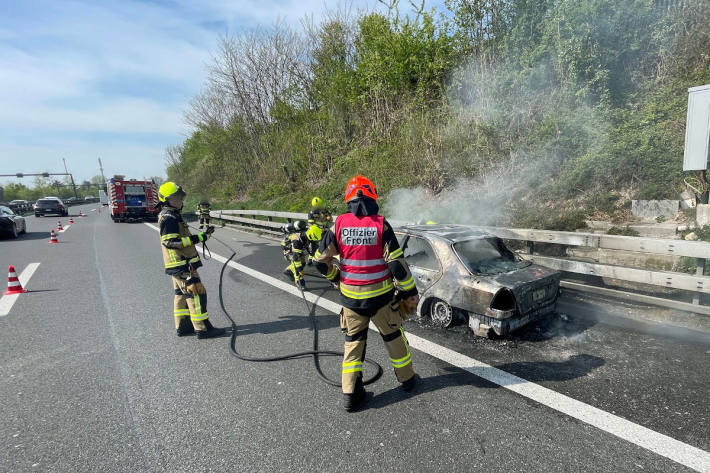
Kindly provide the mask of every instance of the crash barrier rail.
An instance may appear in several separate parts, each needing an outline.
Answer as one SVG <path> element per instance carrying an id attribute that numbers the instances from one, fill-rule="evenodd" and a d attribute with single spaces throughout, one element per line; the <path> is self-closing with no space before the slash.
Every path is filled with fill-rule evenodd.
<path id="1" fill-rule="evenodd" d="M 710 254 L 710 243 L 705 242 L 584 233 L 480 226 L 468 226 L 471 228 L 481 230 L 503 239 L 521 241 L 526 243 L 529 254 L 521 255 L 537 264 L 561 271 L 602 277 L 672 289 L 694 292 L 693 303 L 606 288 L 569 281 L 562 281 L 563 288 L 692 312 L 710 316 L 710 306 L 701 304 L 701 294 L 710 294 L 710 277 L 704 276 L 705 260 Z M 534 254 L 535 243 L 540 243 L 627 251 L 658 255 L 697 258 L 696 274 L 653 270 L 579 261 L 567 258 L 545 256 Z M 280 228 L 285 222 L 307 218 L 307 214 L 258 210 L 217 210 L 209 212 L 211 216 L 228 222 L 234 227 L 249 231 L 281 235 Z M 407 222 L 390 221 L 397 227 Z"/>
<path id="2" fill-rule="evenodd" d="M 288 212 L 269 211 L 257 210 L 218 210 L 216 211 L 210 211 L 210 217 L 217 218 L 230 222 L 234 222 L 230 226 L 250 231 L 258 230 L 260 232 L 275 235 L 282 235 L 280 229 L 284 224 L 297 220 L 306 220 L 307 214 Z M 265 216 L 266 220 L 256 218 Z M 275 222 L 274 218 L 280 220 Z"/>

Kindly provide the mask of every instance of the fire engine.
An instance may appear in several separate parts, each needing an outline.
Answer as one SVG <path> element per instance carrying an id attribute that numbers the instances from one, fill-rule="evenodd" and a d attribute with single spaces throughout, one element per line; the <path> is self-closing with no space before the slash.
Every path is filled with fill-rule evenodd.
<path id="1" fill-rule="evenodd" d="M 135 179 L 130 179 L 126 180 L 124 176 L 116 175 L 108 180 L 107 185 L 108 206 L 109 206 L 111 217 L 114 223 L 129 221 L 138 221 L 142 220 L 157 221 L 159 210 L 157 207 L 158 202 L 157 191 L 157 187 L 154 181 L 139 181 Z"/>

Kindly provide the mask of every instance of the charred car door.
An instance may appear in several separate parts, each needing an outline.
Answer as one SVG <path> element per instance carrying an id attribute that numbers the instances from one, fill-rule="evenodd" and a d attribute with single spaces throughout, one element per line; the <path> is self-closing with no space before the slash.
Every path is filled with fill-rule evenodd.
<path id="1" fill-rule="evenodd" d="M 409 235 L 398 235 L 399 238 L 403 238 L 401 244 L 405 259 L 411 271 L 420 294 L 424 294 L 441 276 L 441 267 L 434 251 L 430 243 L 425 239 L 420 237 Z"/>

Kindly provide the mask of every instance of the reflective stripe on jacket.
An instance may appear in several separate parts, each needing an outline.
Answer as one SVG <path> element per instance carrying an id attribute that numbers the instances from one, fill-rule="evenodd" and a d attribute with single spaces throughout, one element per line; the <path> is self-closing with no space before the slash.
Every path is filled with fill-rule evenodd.
<path id="1" fill-rule="evenodd" d="M 194 245 L 190 241 L 191 234 L 188 227 L 182 219 L 178 211 L 169 207 L 164 207 L 159 216 L 159 227 L 161 228 L 161 247 L 164 264 L 165 273 L 171 275 L 187 272 L 192 268 L 200 267 L 202 263 Z M 171 223 L 170 227 L 177 227 L 177 233 L 164 233 L 162 230 L 166 226 L 162 224 L 164 219 L 173 219 L 177 225 Z M 176 241 L 174 240 L 182 241 L 182 248 L 168 248 L 162 243 L 168 241 Z"/>

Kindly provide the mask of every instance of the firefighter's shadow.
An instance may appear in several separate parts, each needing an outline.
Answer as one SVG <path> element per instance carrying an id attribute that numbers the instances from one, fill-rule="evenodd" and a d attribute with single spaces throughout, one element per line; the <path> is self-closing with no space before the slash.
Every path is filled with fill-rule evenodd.
<path id="1" fill-rule="evenodd" d="M 243 324 L 237 323 L 237 335 L 241 337 L 256 334 L 260 334 L 267 335 L 292 331 L 303 330 L 312 331 L 312 322 L 309 315 L 304 314 L 302 315 L 285 315 L 279 316 L 278 320 L 266 322 Z M 318 330 L 330 329 L 339 326 L 339 318 L 331 314 L 326 315 L 317 316 L 317 324 Z"/>
<path id="2" fill-rule="evenodd" d="M 306 273 L 306 277 L 307 291 L 313 293 L 315 290 L 317 296 L 322 297 L 327 293 L 332 292 L 333 288 L 330 282 L 328 282 L 325 278 L 317 276 L 311 273 Z M 243 275 L 238 271 L 232 269 L 228 274 L 229 279 L 235 283 L 241 283 L 244 279 Z M 281 274 L 277 279 L 281 281 L 293 284 L 293 278 Z M 240 264 L 244 262 L 240 260 Z"/>
<path id="3" fill-rule="evenodd" d="M 477 366 L 471 367 L 473 373 L 466 370 L 453 367 L 443 368 L 449 373 L 420 379 L 411 393 L 405 393 L 398 387 L 388 390 L 373 397 L 365 408 L 381 408 L 401 401 L 410 397 L 451 387 L 469 386 L 494 389 L 533 382 L 556 381 L 567 381 L 583 377 L 605 364 L 605 359 L 596 356 L 585 354 L 577 354 L 569 357 L 564 362 L 519 362 L 507 363 L 495 366 Z"/>
<path id="4" fill-rule="evenodd" d="M 317 305 L 308 301 L 308 307 L 303 305 L 303 311 L 301 315 L 286 314 L 278 316 L 278 320 L 246 324 L 237 324 L 237 336 L 246 336 L 252 334 L 262 334 L 266 335 L 306 329 L 312 332 L 314 323 L 318 331 L 339 327 L 339 316 L 331 314 L 321 315 L 316 314 L 317 309 Z M 315 294 L 320 298 L 323 296 L 327 288 L 325 288 L 320 294 Z M 233 276 L 238 279 L 238 274 Z"/>

